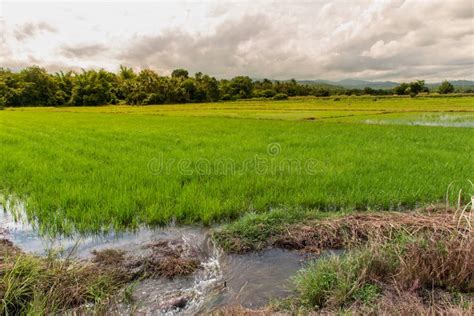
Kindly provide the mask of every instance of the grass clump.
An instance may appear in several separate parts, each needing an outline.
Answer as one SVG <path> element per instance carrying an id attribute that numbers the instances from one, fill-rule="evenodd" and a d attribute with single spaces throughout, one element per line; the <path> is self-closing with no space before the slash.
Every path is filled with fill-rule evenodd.
<path id="1" fill-rule="evenodd" d="M 286 222 L 294 222 L 299 216 L 295 213 L 291 213 L 284 210 L 275 210 L 259 214 L 257 213 L 248 213 L 239 220 L 227 225 L 221 230 L 213 234 L 214 240 L 225 250 L 229 252 L 241 253 L 253 250 L 260 250 L 266 246 L 268 239 L 281 233 L 283 226 L 282 224 Z"/>
<path id="2" fill-rule="evenodd" d="M 425 234 L 414 236 L 403 232 L 389 241 L 378 243 L 374 242 L 340 257 L 332 256 L 316 261 L 297 275 L 295 279 L 298 293 L 298 305 L 306 308 L 320 310 L 330 310 L 353 309 L 355 305 L 359 311 L 369 308 L 374 312 L 382 312 L 395 304 L 403 304 L 403 297 L 407 292 L 418 298 L 421 308 L 427 309 L 440 308 L 445 310 L 448 306 L 440 307 L 438 302 L 432 298 L 440 293 L 449 299 L 443 300 L 460 309 L 472 308 L 474 288 L 474 242 L 471 234 L 466 235 L 455 232 L 448 236 L 441 234 Z"/>
<path id="3" fill-rule="evenodd" d="M 46 314 L 55 314 L 64 312 L 90 303 L 99 309 L 109 296 L 121 287 L 122 281 L 119 276 L 109 271 L 101 270 L 95 265 L 67 260 L 60 260 L 53 257 L 42 258 L 17 252 L 14 256 L 1 256 L 0 261 L 0 312 L 5 315 Z"/>
<path id="4" fill-rule="evenodd" d="M 226 225 L 221 229 L 214 232 L 212 237 L 221 248 L 230 253 L 244 253 L 250 251 L 254 251 L 263 249 L 271 244 L 273 240 L 284 233 L 287 225 L 311 219 L 327 217 L 334 214 L 308 210 L 279 208 L 268 212 L 257 213 L 255 212 L 246 214 L 238 220 Z"/>
<path id="5" fill-rule="evenodd" d="M 296 278 L 297 288 L 300 295 L 300 303 L 304 306 L 315 308 L 321 308 L 329 306 L 340 306 L 348 302 L 359 300 L 367 301 L 371 300 L 377 295 L 380 290 L 375 284 L 367 283 L 365 279 L 366 267 L 370 260 L 370 252 L 362 252 L 355 254 L 349 254 L 341 258 L 334 256 L 328 257 L 300 272 Z"/>

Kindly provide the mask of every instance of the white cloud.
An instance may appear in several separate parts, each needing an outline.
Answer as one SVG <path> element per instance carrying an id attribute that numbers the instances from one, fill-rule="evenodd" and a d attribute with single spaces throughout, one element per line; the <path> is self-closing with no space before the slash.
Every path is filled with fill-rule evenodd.
<path id="1" fill-rule="evenodd" d="M 394 40 L 386 43 L 382 40 L 378 40 L 374 45 L 372 45 L 370 49 L 362 53 L 362 56 L 374 58 L 385 58 L 394 56 L 398 53 L 400 48 L 400 44 L 396 41 Z"/>
<path id="2" fill-rule="evenodd" d="M 62 67 L 104 67 L 114 71 L 120 63 L 139 68 L 150 67 L 166 74 L 176 67 L 184 67 L 194 72 L 199 70 L 222 78 L 242 74 L 254 77 L 289 78 L 318 78 L 339 79 L 353 77 L 376 79 L 408 80 L 418 78 L 431 80 L 448 79 L 474 79 L 474 7 L 471 1 L 434 1 L 392 0 L 355 2 L 322 0 L 303 2 L 248 1 L 166 2 L 159 1 L 140 3 L 107 1 L 103 3 L 44 3 L 37 1 L 32 4 L 5 2 L 3 10 L 4 28 L 0 37 L 0 66 L 17 67 L 33 61 L 51 69 Z"/>

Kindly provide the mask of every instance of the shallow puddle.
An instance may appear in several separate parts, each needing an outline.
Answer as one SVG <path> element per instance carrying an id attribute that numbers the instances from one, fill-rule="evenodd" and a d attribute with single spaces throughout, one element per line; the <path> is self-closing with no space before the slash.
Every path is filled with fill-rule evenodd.
<path id="1" fill-rule="evenodd" d="M 429 113 L 389 114 L 380 115 L 372 119 L 362 121 L 367 124 L 386 125 L 399 125 L 422 126 L 452 127 L 465 128 L 474 128 L 474 113 L 462 113 Z"/>
<path id="2" fill-rule="evenodd" d="M 184 237 L 189 234 L 188 238 L 194 236 L 206 236 L 207 230 L 203 228 L 190 226 L 184 227 L 170 227 L 155 229 L 142 228 L 134 232 L 124 232 L 116 233 L 112 232 L 104 235 L 63 237 L 53 238 L 41 237 L 35 231 L 32 226 L 24 221 L 15 221 L 14 217 L 0 206 L 0 237 L 5 238 L 11 241 L 22 250 L 40 255 L 44 255 L 51 249 L 61 250 L 63 255 L 78 258 L 88 258 L 92 256 L 91 252 L 94 250 L 100 250 L 110 248 L 119 248 L 127 252 L 140 251 L 143 245 L 158 240 L 170 240 Z"/>
<path id="3" fill-rule="evenodd" d="M 29 224 L 15 221 L 11 214 L 0 208 L 0 237 L 8 239 L 24 251 L 44 255 L 52 248 L 62 248 L 65 256 L 72 252 L 72 256 L 81 259 L 91 258 L 93 250 L 116 248 L 126 251 L 130 255 L 139 254 L 143 246 L 159 240 L 177 240 L 203 254 L 200 269 L 191 276 L 172 280 L 162 278 L 144 280 L 134 285 L 132 293 L 133 303 L 118 303 L 112 306 L 110 312 L 122 314 L 128 313 L 137 314 L 192 314 L 210 311 L 221 306 L 239 304 L 246 307 L 257 308 L 266 305 L 270 299 L 287 297 L 293 293 L 291 278 L 303 265 L 307 258 L 298 252 L 279 249 L 270 249 L 260 252 L 241 255 L 227 255 L 215 248 L 209 236 L 209 231 L 201 227 L 169 227 L 157 229 L 142 228 L 135 232 L 113 233 L 104 236 L 60 238 L 52 240 L 40 237 Z"/>

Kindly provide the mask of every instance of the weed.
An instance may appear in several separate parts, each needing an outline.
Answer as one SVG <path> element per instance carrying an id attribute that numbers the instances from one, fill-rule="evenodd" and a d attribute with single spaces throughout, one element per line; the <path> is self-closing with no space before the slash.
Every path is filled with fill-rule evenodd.
<path id="1" fill-rule="evenodd" d="M 303 305 L 319 308 L 341 306 L 347 302 L 362 298 L 364 293 L 374 285 L 365 284 L 366 268 L 371 253 L 365 252 L 354 254 L 349 254 L 341 258 L 334 256 L 322 260 L 301 271 L 296 278 L 297 288 L 300 295 L 300 300 Z"/>
<path id="2" fill-rule="evenodd" d="M 355 290 L 351 296 L 356 301 L 362 302 L 364 304 L 371 304 L 377 299 L 381 292 L 381 290 L 377 285 L 368 283 L 370 284 L 366 284 L 359 288 Z"/>

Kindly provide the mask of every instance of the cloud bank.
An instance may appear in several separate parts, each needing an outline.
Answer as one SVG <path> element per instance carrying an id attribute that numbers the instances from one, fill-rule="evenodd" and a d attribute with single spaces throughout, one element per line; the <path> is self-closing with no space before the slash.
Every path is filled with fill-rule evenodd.
<path id="1" fill-rule="evenodd" d="M 53 8 L 43 3 L 39 11 L 23 12 L 18 4 L 4 3 L 3 33 L 0 37 L 0 65 L 4 67 L 16 67 L 33 62 L 49 68 L 98 67 L 115 70 L 120 63 L 137 68 L 151 68 L 165 74 L 180 66 L 193 72 L 200 71 L 219 77 L 229 77 L 242 74 L 257 78 L 337 79 L 358 78 L 377 80 L 409 80 L 420 77 L 428 80 L 453 79 L 474 79 L 474 4 L 470 1 L 430 1 L 394 0 L 360 2 L 324 1 L 287 3 L 266 1 L 258 2 L 233 2 L 179 3 L 175 4 L 153 3 L 97 6 L 91 3 L 78 3 L 62 8 L 57 2 Z"/>

